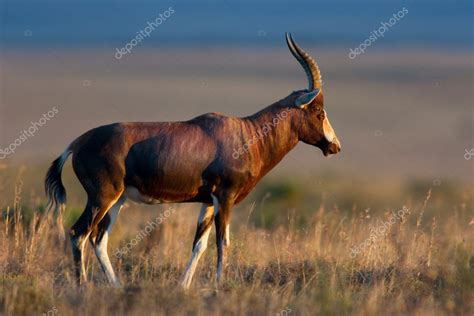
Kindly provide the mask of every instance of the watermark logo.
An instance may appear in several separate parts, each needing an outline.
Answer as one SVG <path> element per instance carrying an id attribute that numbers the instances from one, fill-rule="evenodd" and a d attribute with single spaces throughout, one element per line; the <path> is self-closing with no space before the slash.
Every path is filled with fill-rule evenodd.
<path id="1" fill-rule="evenodd" d="M 250 147 L 256 144 L 259 140 L 263 140 L 265 136 L 267 136 L 270 131 L 278 125 L 278 124 L 289 116 L 290 112 L 285 110 L 277 114 L 275 118 L 271 122 L 267 122 L 262 125 L 258 130 L 256 134 L 240 148 L 234 148 L 232 156 L 234 159 L 238 159 L 242 155 L 249 152 Z"/>
<path id="2" fill-rule="evenodd" d="M 284 309 L 277 313 L 276 312 L 276 316 L 287 316 L 292 312 L 291 308 L 288 307 Z"/>
<path id="3" fill-rule="evenodd" d="M 116 258 L 120 258 L 127 253 L 141 241 L 146 237 L 150 236 L 150 235 L 158 226 L 166 221 L 176 210 L 172 207 L 165 211 L 153 220 L 148 222 L 143 229 L 138 232 L 135 237 L 130 240 L 126 245 L 121 248 L 116 250 L 115 253 Z"/>
<path id="4" fill-rule="evenodd" d="M 52 309 L 51 309 L 45 313 L 41 314 L 44 316 L 53 316 L 57 314 L 58 313 L 58 309 L 54 306 L 53 305 Z"/>
<path id="5" fill-rule="evenodd" d="M 136 46 L 146 38 L 149 37 L 152 32 L 168 19 L 171 15 L 175 13 L 173 7 L 169 7 L 168 9 L 162 13 L 151 22 L 147 22 L 147 26 L 142 30 L 138 31 L 136 36 L 127 43 L 126 43 L 124 47 L 120 48 L 116 48 L 115 59 L 119 60 L 125 55 L 131 53 L 133 48 Z"/>
<path id="6" fill-rule="evenodd" d="M 393 14 L 393 18 L 390 18 L 388 22 L 381 22 L 381 26 L 376 30 L 372 31 L 367 39 L 366 39 L 357 47 L 353 49 L 351 48 L 348 55 L 350 59 L 355 59 L 359 55 L 365 53 L 367 47 L 369 47 L 381 37 L 384 37 L 384 33 L 399 22 L 408 13 L 408 9 L 404 7 L 398 12 Z"/>
<path id="7" fill-rule="evenodd" d="M 379 239 L 385 235 L 389 228 L 399 220 L 404 218 L 406 214 L 410 214 L 410 210 L 404 206 L 402 209 L 397 212 L 392 211 L 392 213 L 389 220 L 381 223 L 377 228 L 373 227 L 370 228 L 370 236 L 363 242 L 358 245 L 360 246 L 355 246 L 351 248 L 351 252 L 350 257 L 355 258 L 359 254 L 367 249 L 372 244 L 376 243 Z"/>
<path id="8" fill-rule="evenodd" d="M 35 122 L 31 121 L 31 125 L 26 129 L 10 144 L 6 147 L 0 150 L 0 160 L 4 159 L 8 156 L 15 153 L 18 147 L 19 147 L 30 138 L 34 136 L 39 129 L 45 125 L 60 112 L 55 106 L 51 110 L 44 114 L 39 120 Z"/>
<path id="9" fill-rule="evenodd" d="M 474 155 L 474 148 L 469 149 L 471 150 L 465 149 L 464 159 L 466 160 L 470 160 Z"/>

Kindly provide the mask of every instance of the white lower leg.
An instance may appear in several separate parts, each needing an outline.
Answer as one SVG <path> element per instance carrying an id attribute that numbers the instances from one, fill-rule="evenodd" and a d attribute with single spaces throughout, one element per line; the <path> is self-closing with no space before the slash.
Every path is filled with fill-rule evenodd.
<path id="1" fill-rule="evenodd" d="M 203 234 L 196 244 L 193 250 L 193 253 L 190 260 L 188 264 L 181 285 L 186 289 L 188 289 L 190 285 L 197 266 L 199 260 L 201 256 L 204 252 L 207 247 L 208 239 L 211 229 L 211 225 Z"/>
<path id="2" fill-rule="evenodd" d="M 190 260 L 188 264 L 184 275 L 181 284 L 185 289 L 188 289 L 190 285 L 197 266 L 199 260 L 202 254 L 207 247 L 209 234 L 210 234 L 211 226 L 210 224 L 200 237 L 193 248 L 193 252 Z M 214 214 L 214 207 L 203 204 L 199 215 L 198 222 L 198 230 L 200 225 L 207 221 L 212 221 Z"/>
<path id="3" fill-rule="evenodd" d="M 230 246 L 230 236 L 229 225 L 228 223 L 225 227 L 225 235 L 224 246 L 226 247 Z"/>
<path id="4" fill-rule="evenodd" d="M 116 287 L 120 287 L 120 283 L 114 272 L 108 255 L 107 248 L 109 233 L 108 229 L 102 237 L 102 239 L 96 244 L 95 248 L 95 252 L 97 257 L 108 280 L 112 285 Z"/>
<path id="5" fill-rule="evenodd" d="M 102 236 L 102 237 L 94 246 L 95 253 L 104 272 L 110 284 L 116 287 L 120 287 L 121 285 L 119 280 L 115 274 L 109 258 L 107 249 L 109 236 L 115 223 L 123 204 L 124 200 L 121 199 L 110 209 L 108 213 L 110 217 L 110 223 L 107 229 Z"/>
<path id="6" fill-rule="evenodd" d="M 87 236 L 81 243 L 79 247 L 80 248 L 81 258 L 80 265 L 81 263 L 81 278 L 84 283 L 87 282 L 87 276 L 85 267 L 85 263 L 84 252 L 86 241 L 88 237 L 88 234 Z"/>

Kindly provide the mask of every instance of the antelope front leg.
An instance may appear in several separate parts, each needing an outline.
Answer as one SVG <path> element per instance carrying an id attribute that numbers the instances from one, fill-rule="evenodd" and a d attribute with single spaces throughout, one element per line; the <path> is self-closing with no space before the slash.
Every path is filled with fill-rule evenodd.
<path id="1" fill-rule="evenodd" d="M 209 234 L 212 226 L 212 222 L 214 217 L 214 207 L 209 205 L 203 204 L 201 210 L 198 221 L 196 231 L 195 238 L 193 244 L 192 256 L 187 266 L 186 271 L 181 282 L 182 287 L 185 289 L 189 288 L 194 274 L 199 260 L 201 256 L 204 252 L 207 247 L 208 239 Z"/>
<path id="2" fill-rule="evenodd" d="M 231 211 L 233 204 L 229 199 L 224 199 L 220 202 L 217 198 L 213 197 L 214 201 L 215 213 L 216 239 L 217 249 L 217 263 L 216 280 L 216 284 L 219 285 L 220 283 L 225 263 L 225 247 L 230 245 L 229 234 L 229 228 Z"/>

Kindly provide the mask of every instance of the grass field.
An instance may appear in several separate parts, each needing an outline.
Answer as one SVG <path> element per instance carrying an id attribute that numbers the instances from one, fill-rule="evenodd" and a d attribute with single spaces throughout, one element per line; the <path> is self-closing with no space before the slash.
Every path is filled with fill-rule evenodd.
<path id="1" fill-rule="evenodd" d="M 249 198 L 234 210 L 227 266 L 223 283 L 217 292 L 214 284 L 215 262 L 214 238 L 201 261 L 191 290 L 184 292 L 178 284 L 189 256 L 199 205 L 171 205 L 176 211 L 165 213 L 170 206 L 143 207 L 130 203 L 122 212 L 109 244 L 109 254 L 123 284 L 123 289 L 114 289 L 108 286 L 91 249 L 87 249 L 87 272 L 91 282 L 79 292 L 74 285 L 69 244 L 59 239 L 58 230 L 50 213 L 45 213 L 41 179 L 45 166 L 31 167 L 10 166 L 0 170 L 0 199 L 1 203 L 0 234 L 0 314 L 13 315 L 75 315 L 79 314 L 102 315 L 190 314 L 271 315 L 337 315 L 354 314 L 471 315 L 474 311 L 474 217 L 471 184 L 434 182 L 420 179 L 393 183 L 374 184 L 360 178 L 343 176 L 335 172 L 322 174 L 315 179 L 306 180 L 280 176 L 273 176 L 265 180 Z M 66 181 L 71 199 L 65 215 L 65 225 L 69 227 L 82 210 L 80 190 L 66 171 Z M 137 235 L 161 215 L 160 224 L 147 235 L 138 240 Z M 113 255 L 119 249 L 124 249 L 134 238 L 136 242 L 118 258 Z"/>

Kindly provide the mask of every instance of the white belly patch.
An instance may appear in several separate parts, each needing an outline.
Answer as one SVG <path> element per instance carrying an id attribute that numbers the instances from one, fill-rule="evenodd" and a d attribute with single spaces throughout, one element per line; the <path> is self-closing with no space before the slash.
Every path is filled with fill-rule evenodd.
<path id="1" fill-rule="evenodd" d="M 124 193 L 125 197 L 133 201 L 138 203 L 151 204 L 157 204 L 164 203 L 167 201 L 162 200 L 158 200 L 146 195 L 142 194 L 136 187 L 132 186 L 127 186 Z"/>

